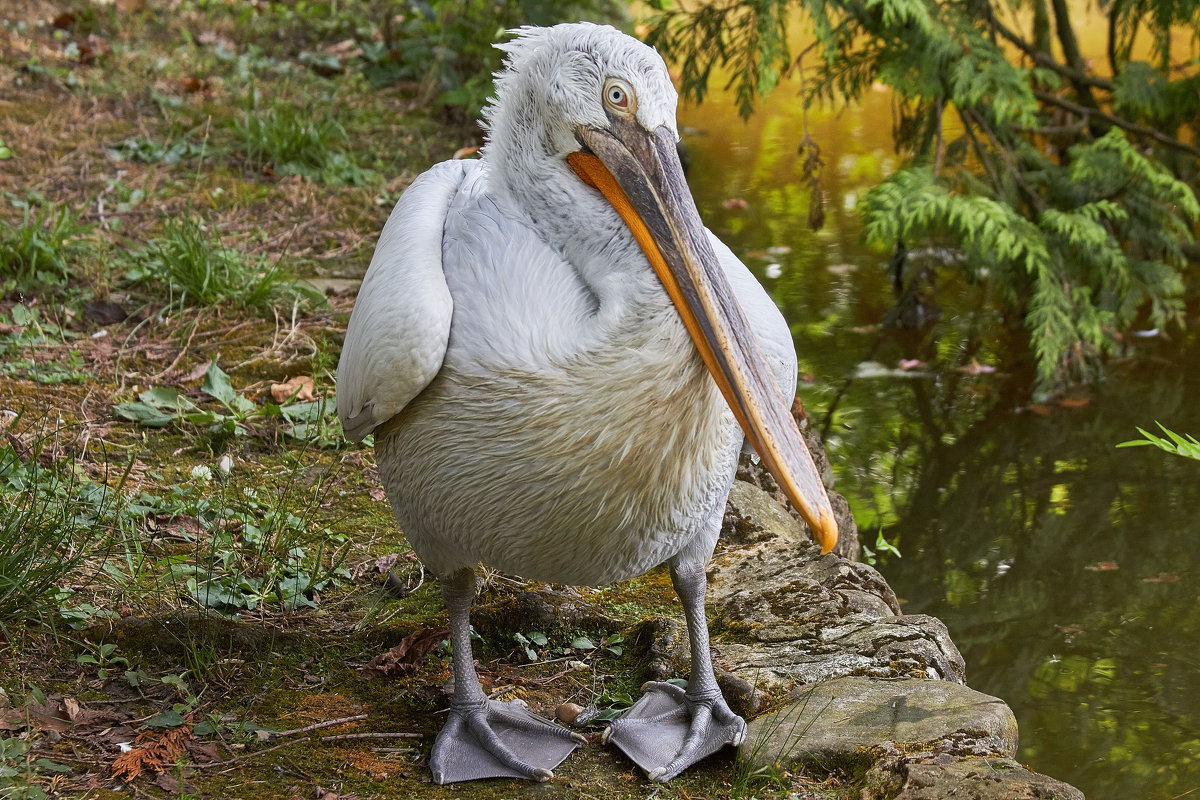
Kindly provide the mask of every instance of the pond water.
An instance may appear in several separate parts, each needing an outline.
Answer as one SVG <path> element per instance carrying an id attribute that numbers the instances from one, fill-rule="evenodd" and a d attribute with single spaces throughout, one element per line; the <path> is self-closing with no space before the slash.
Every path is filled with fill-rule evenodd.
<path id="1" fill-rule="evenodd" d="M 945 621 L 966 659 L 970 686 L 1004 699 L 1016 713 L 1021 729 L 1020 762 L 1080 787 L 1093 800 L 1200 796 L 1200 464 L 1150 448 L 1114 448 L 1156 422 L 1200 437 L 1200 336 L 1174 329 L 1130 338 L 1126 355 L 1110 363 L 1106 379 L 1061 398 L 1036 403 L 1022 337 L 987 304 L 984 290 L 957 283 L 945 269 L 919 294 L 896 298 L 888 254 L 862 246 L 854 203 L 901 162 L 891 149 L 891 95 L 874 92 L 860 108 L 809 113 L 808 128 L 825 161 L 826 226 L 816 233 L 808 228 L 809 197 L 796 151 L 805 125 L 795 86 L 784 84 L 747 124 L 738 119 L 731 98 L 716 91 L 700 106 L 680 109 L 694 192 L 704 219 L 757 273 L 792 322 L 803 377 L 800 394 L 817 425 L 824 426 L 839 487 L 854 508 L 863 543 L 875 551 L 877 535 L 896 545 L 901 557 L 879 552 L 878 564 L 910 613 L 930 613 Z M 1188 319 L 1200 322 L 1200 304 L 1191 303 Z"/>

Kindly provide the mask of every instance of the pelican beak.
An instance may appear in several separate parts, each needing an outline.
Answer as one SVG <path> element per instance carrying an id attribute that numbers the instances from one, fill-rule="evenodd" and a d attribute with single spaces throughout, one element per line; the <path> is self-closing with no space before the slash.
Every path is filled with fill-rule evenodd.
<path id="1" fill-rule="evenodd" d="M 790 411 L 791 402 L 779 388 L 714 251 L 687 186 L 678 157 L 674 134 L 664 126 L 648 134 L 632 117 L 614 117 L 610 129 L 580 128 L 576 134 L 585 151 L 571 153 L 566 160 L 579 177 L 604 195 L 627 224 L 670 296 L 701 356 L 750 442 L 808 525 L 823 552 L 829 552 L 837 541 L 837 526 L 826 492 Z"/>

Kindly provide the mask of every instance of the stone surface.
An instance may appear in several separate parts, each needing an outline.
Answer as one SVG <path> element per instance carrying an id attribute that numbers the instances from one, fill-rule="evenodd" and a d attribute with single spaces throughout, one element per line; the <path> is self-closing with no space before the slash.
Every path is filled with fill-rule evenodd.
<path id="1" fill-rule="evenodd" d="M 867 774 L 863 800 L 1084 800 L 1084 794 L 1074 787 L 1044 775 L 1030 771 L 1011 758 L 1001 757 L 973 758 L 940 753 L 917 757 L 885 759 L 876 764 Z"/>
<path id="2" fill-rule="evenodd" d="M 935 750 L 956 754 L 964 752 L 1011 757 L 1017 749 L 1017 724 L 1012 712 L 1001 700 L 948 681 L 911 679 L 883 680 L 855 676 L 839 678 L 796 689 L 791 695 L 792 705 L 752 721 L 740 754 L 755 768 L 766 766 L 788 767 L 796 763 L 830 770 L 875 762 L 880 750 L 896 752 Z"/>
<path id="3" fill-rule="evenodd" d="M 718 665 L 750 682 L 768 686 L 810 683 L 856 673 L 878 677 L 923 677 L 962 682 L 966 667 L 942 622 L 924 615 L 901 615 L 895 595 L 879 573 L 868 565 L 850 562 L 833 554 L 822 556 L 798 523 L 785 513 L 771 497 L 757 487 L 738 480 L 731 491 L 725 529 L 727 542 L 710 564 L 708 601 L 711 626 L 717 635 L 713 654 Z"/>
<path id="4" fill-rule="evenodd" d="M 839 538 L 832 552 L 850 561 L 857 561 L 860 550 L 857 528 L 849 504 L 843 496 L 834 490 L 834 475 L 818 431 L 813 428 L 797 398 L 792 412 L 827 492 L 839 530 Z M 807 526 L 801 521 L 798 513 L 792 508 L 775 480 L 757 458 L 743 457 L 738 467 L 737 478 L 763 490 L 789 515 L 796 520 L 800 528 L 807 534 Z"/>

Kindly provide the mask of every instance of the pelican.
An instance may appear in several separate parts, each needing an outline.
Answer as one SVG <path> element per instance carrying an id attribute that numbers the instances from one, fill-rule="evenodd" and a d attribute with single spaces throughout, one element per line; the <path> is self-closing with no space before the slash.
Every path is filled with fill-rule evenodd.
<path id="1" fill-rule="evenodd" d="M 479 684 L 471 653 L 469 618 L 478 563 L 543 582 L 598 586 L 631 578 L 666 562 L 689 630 L 691 667 L 687 688 L 651 683 L 635 706 L 605 733 L 655 780 L 666 782 L 699 759 L 745 737 L 746 723 L 729 708 L 714 679 L 704 607 L 705 568 L 714 550 L 739 453 L 749 442 L 777 478 L 827 553 L 837 538 L 833 512 L 789 410 L 798 368 L 788 325 L 750 272 L 701 222 L 677 156 L 676 92 L 657 52 L 613 28 L 582 23 L 514 30 L 484 121 L 487 136 L 479 160 L 440 162 L 412 182 L 384 226 L 349 322 L 337 375 L 337 409 L 349 440 L 373 433 L 379 472 L 401 531 L 439 582 L 449 616 L 454 690 L 448 718 L 429 755 L 433 778 L 438 784 L 503 775 L 544 781 L 584 738 L 512 701 L 489 700 Z"/>

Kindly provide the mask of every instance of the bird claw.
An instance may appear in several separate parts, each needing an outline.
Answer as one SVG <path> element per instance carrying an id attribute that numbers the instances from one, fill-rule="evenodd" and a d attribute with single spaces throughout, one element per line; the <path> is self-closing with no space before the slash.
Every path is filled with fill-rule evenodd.
<path id="1" fill-rule="evenodd" d="M 471 706 L 451 709 L 450 716 L 435 742 L 429 761 L 434 783 L 442 784 L 496 777 L 511 777 L 544 782 L 554 776 L 552 771 L 581 743 L 582 737 L 528 710 L 522 701 L 489 701 Z"/>
<path id="2" fill-rule="evenodd" d="M 691 697 L 680 687 L 666 683 L 653 683 L 645 687 L 645 693 L 633 707 L 611 725 L 601 742 L 612 742 L 643 769 L 651 780 L 666 783 L 691 765 L 729 744 L 739 746 L 746 736 L 746 723 L 741 717 L 733 713 L 719 693 L 709 697 Z"/>

